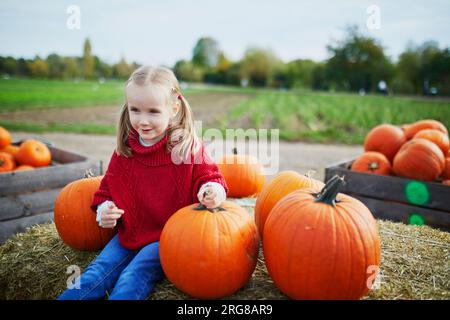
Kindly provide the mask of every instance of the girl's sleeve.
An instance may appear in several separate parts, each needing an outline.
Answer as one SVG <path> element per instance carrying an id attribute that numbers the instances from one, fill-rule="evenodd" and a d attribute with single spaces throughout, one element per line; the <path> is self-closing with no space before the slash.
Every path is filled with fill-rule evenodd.
<path id="1" fill-rule="evenodd" d="M 201 152 L 201 161 L 195 161 L 193 167 L 193 179 L 192 196 L 195 202 L 197 199 L 197 195 L 202 185 L 208 182 L 214 182 L 218 183 L 223 186 L 226 193 L 228 193 L 228 188 L 226 182 L 224 178 L 220 172 L 217 166 L 209 155 L 208 155 L 203 146 L 202 145 Z"/>
<path id="2" fill-rule="evenodd" d="M 117 160 L 117 156 L 115 152 L 115 150 L 112 156 L 107 170 L 100 184 L 99 188 L 94 195 L 94 196 L 93 200 L 91 204 L 91 208 L 93 211 L 97 211 L 97 206 L 102 203 L 106 201 L 112 201 L 112 197 L 109 188 L 108 183 L 108 179 L 109 173 L 111 169 L 115 164 Z"/>

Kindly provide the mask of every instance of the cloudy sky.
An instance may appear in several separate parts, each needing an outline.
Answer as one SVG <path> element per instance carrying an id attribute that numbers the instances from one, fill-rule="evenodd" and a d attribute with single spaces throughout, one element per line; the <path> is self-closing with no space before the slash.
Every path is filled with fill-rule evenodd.
<path id="1" fill-rule="evenodd" d="M 37 55 L 44 57 L 53 52 L 68 56 L 81 55 L 83 42 L 87 36 L 92 40 L 93 53 L 109 63 L 114 63 L 124 56 L 127 60 L 140 63 L 172 66 L 178 59 L 191 59 L 193 46 L 200 37 L 209 36 L 217 40 L 221 48 L 231 60 L 239 60 L 249 45 L 272 49 L 284 62 L 299 58 L 308 58 L 318 61 L 328 58 L 326 45 L 343 37 L 345 25 L 356 24 L 366 34 L 378 39 L 385 48 L 388 55 L 396 59 L 410 41 L 419 44 L 427 40 L 436 40 L 441 47 L 450 47 L 450 0 L 395 0 L 346 0 L 328 1 L 278 0 L 274 1 L 260 0 L 232 0 L 220 1 L 208 0 L 186 1 L 176 0 L 154 1 L 121 0 L 99 1 L 66 0 L 54 1 L 47 0 L 33 1 L 0 0 L 0 55 L 31 58 Z M 67 20 L 74 16 L 67 12 L 70 5 L 75 5 L 80 11 L 80 28 L 67 28 Z M 379 9 L 379 15 L 370 9 L 374 5 Z"/>

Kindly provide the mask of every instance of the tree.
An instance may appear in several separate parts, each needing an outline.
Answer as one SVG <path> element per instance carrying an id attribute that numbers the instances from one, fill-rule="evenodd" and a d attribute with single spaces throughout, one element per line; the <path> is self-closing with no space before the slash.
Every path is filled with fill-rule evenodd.
<path id="1" fill-rule="evenodd" d="M 48 63 L 37 56 L 35 59 L 28 64 L 28 67 L 30 71 L 31 76 L 37 78 L 47 78 L 49 74 L 49 68 Z"/>
<path id="2" fill-rule="evenodd" d="M 266 86 L 269 82 L 272 75 L 278 65 L 279 65 L 280 61 L 272 51 L 258 48 L 250 48 L 246 50 L 244 57 L 241 62 L 240 68 L 240 75 L 241 79 L 245 79 L 249 80 L 250 84 L 254 86 Z"/>
<path id="3" fill-rule="evenodd" d="M 347 35 L 344 40 L 333 45 L 328 45 L 327 48 L 332 57 L 327 61 L 327 77 L 340 89 L 356 91 L 363 88 L 367 91 L 375 91 L 380 80 L 388 81 L 392 78 L 393 72 L 393 67 L 389 59 L 385 56 L 383 47 L 374 39 L 360 34 L 357 26 L 347 27 Z"/>
<path id="4" fill-rule="evenodd" d="M 221 52 L 217 41 L 212 38 L 208 37 L 204 37 L 199 39 L 194 47 L 193 52 L 192 62 L 195 66 L 205 68 L 211 68 L 216 66 L 219 60 Z"/>
<path id="5" fill-rule="evenodd" d="M 196 82 L 200 82 L 203 80 L 204 72 L 202 68 L 198 67 L 191 62 L 189 61 L 184 60 L 180 60 L 178 61 L 177 61 L 174 67 L 174 72 L 177 78 L 181 81 Z"/>
<path id="6" fill-rule="evenodd" d="M 288 88 L 294 88 L 298 87 L 303 88 L 312 88 L 313 84 L 313 72 L 317 64 L 313 61 L 308 59 L 305 60 L 299 59 L 290 62 L 286 64 L 286 84 Z"/>
<path id="7" fill-rule="evenodd" d="M 49 77 L 53 79 L 63 79 L 65 76 L 65 71 L 66 67 L 64 59 L 58 55 L 53 53 L 48 56 L 46 60 L 49 68 Z"/>
<path id="8" fill-rule="evenodd" d="M 92 55 L 92 51 L 91 44 L 89 38 L 87 38 L 84 43 L 83 52 L 82 67 L 83 65 L 83 76 L 87 79 L 92 79 L 94 74 L 94 59 Z"/>

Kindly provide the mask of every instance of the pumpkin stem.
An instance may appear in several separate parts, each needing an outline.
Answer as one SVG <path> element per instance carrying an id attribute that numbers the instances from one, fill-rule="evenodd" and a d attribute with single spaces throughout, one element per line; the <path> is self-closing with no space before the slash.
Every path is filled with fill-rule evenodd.
<path id="1" fill-rule="evenodd" d="M 86 170 L 85 170 L 84 174 L 84 178 L 90 178 L 95 177 L 95 176 L 91 169 L 90 168 Z"/>
<path id="2" fill-rule="evenodd" d="M 371 171 L 374 171 L 378 169 L 379 169 L 379 165 L 378 163 L 374 161 L 375 162 L 370 162 L 369 164 L 369 168 L 367 168 Z"/>
<path id="3" fill-rule="evenodd" d="M 306 177 L 310 179 L 312 179 L 312 178 L 315 174 L 317 171 L 313 169 L 309 169 L 311 170 L 308 170 L 305 174 Z"/>
<path id="4" fill-rule="evenodd" d="M 328 181 L 322 190 L 317 194 L 316 195 L 316 202 L 323 202 L 333 206 L 337 205 L 336 204 L 336 197 L 339 191 L 339 189 L 344 182 L 344 178 L 337 175 L 335 175 L 329 180 Z"/>
<path id="5" fill-rule="evenodd" d="M 208 208 L 204 205 L 203 204 L 199 204 L 198 206 L 194 208 L 194 210 L 203 211 L 203 210 L 207 210 L 212 213 L 218 212 L 221 211 L 226 211 L 225 209 L 219 206 L 220 207 L 212 208 Z"/>

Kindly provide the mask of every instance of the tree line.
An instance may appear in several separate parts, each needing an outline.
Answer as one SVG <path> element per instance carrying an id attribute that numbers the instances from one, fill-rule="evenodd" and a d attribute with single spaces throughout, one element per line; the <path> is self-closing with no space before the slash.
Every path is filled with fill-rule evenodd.
<path id="1" fill-rule="evenodd" d="M 321 90 L 363 92 L 375 92 L 380 91 L 384 93 L 426 95 L 450 95 L 450 48 L 440 48 L 436 42 L 430 41 L 417 45 L 410 43 L 395 62 L 385 54 L 384 48 L 379 41 L 360 32 L 357 27 L 348 27 L 345 38 L 329 44 L 327 48 L 330 58 L 319 62 L 308 59 L 299 59 L 284 63 L 272 50 L 254 47 L 247 49 L 240 61 L 231 61 L 224 53 L 215 39 L 208 37 L 200 38 L 194 46 L 191 59 L 178 60 L 172 68 L 180 80 L 190 82 L 201 82 L 215 84 L 293 89 L 298 88 Z M 0 57 L 0 74 L 36 78 L 64 79 L 77 78 L 91 79 L 106 78 L 126 79 L 139 64 L 135 62 L 129 64 L 123 57 L 118 63 L 109 65 L 93 54 L 89 38 L 84 42 L 83 57 L 62 57 L 56 54 L 50 54 L 45 60 L 39 57 L 29 60 L 10 57 Z"/>

